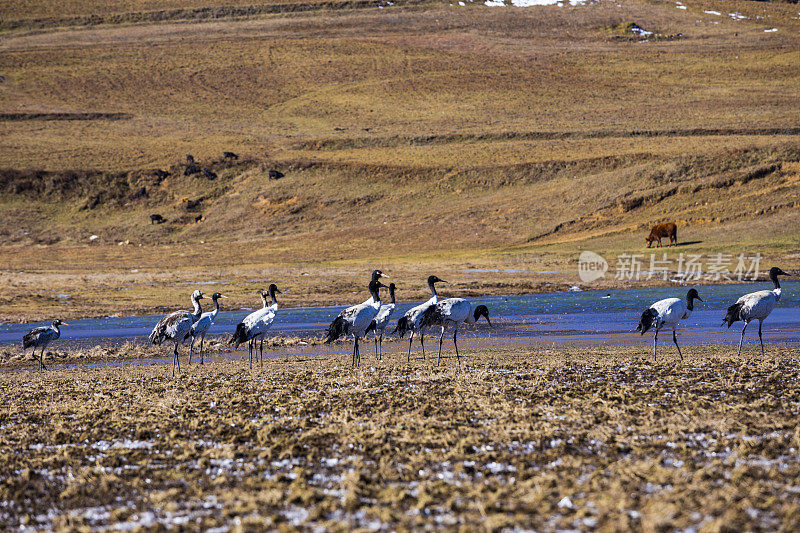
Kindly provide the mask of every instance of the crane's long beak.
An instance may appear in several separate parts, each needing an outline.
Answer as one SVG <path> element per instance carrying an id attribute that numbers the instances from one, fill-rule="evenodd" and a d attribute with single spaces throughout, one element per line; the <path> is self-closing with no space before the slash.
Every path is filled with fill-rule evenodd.
<path id="1" fill-rule="evenodd" d="M 221 298 L 223 298 L 227 299 L 228 297 L 224 295 L 220 295 Z"/>
<path id="2" fill-rule="evenodd" d="M 697 299 L 698 300 L 701 302 L 703 302 L 703 299 L 698 296 Z"/>
<path id="3" fill-rule="evenodd" d="M 61 322 L 61 325 L 67 325 L 69 326 L 70 324 L 63 322 Z"/>

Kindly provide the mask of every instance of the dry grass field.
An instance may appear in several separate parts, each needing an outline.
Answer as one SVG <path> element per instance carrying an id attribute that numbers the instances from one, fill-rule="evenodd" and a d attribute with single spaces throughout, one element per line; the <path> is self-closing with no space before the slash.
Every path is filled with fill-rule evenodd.
<path id="1" fill-rule="evenodd" d="M 654 364 L 645 349 L 607 348 L 555 350 L 534 345 L 507 349 L 465 350 L 463 372 L 457 373 L 452 358 L 436 369 L 429 360 L 399 361 L 394 353 L 380 364 L 368 356 L 361 371 L 351 371 L 347 357 L 266 361 L 263 370 L 246 370 L 246 359 L 188 367 L 181 378 L 170 379 L 165 365 L 65 368 L 43 373 L 21 370 L 0 372 L 4 408 L 0 412 L 0 501 L 0 521 L 12 528 L 95 529 L 161 528 L 238 530 L 353 529 L 577 530 L 792 531 L 800 527 L 798 397 L 799 366 L 796 351 L 772 347 L 765 356 L 732 358 L 730 346 L 691 347 L 684 364 L 677 364 L 669 352 Z"/>
<path id="2" fill-rule="evenodd" d="M 600 1 L 584 5 L 520 8 L 440 3 L 359 4 L 221 3 L 203 0 L 58 3 L 44 1 L 3 3 L 0 16 L 0 320 L 142 312 L 185 305 L 186 291 L 170 281 L 230 280 L 239 305 L 251 305 L 243 296 L 269 280 L 295 289 L 286 303 L 331 303 L 364 288 L 351 275 L 380 267 L 403 274 L 408 295 L 423 295 L 416 283 L 429 271 L 445 272 L 471 291 L 499 294 L 561 289 L 577 283 L 575 260 L 580 250 L 591 249 L 609 257 L 642 250 L 647 228 L 658 221 L 677 220 L 682 246 L 668 253 L 759 253 L 788 270 L 800 267 L 800 54 L 797 7 L 787 3 L 690 1 L 680 10 L 673 1 Z M 186 152 L 219 175 L 216 180 L 183 175 Z M 481 277 L 462 274 L 473 267 L 526 270 Z M 625 29 L 632 21 L 655 35 L 641 39 Z M 241 155 L 238 162 L 221 161 L 223 150 Z M 287 174 L 276 182 L 266 178 L 272 168 Z M 152 212 L 165 216 L 165 224 L 149 225 Z M 153 174 L 158 167 L 173 173 L 162 181 Z M 55 292 L 73 296 L 66 304 L 53 299 Z M 304 271 L 316 279 L 295 280 Z"/>

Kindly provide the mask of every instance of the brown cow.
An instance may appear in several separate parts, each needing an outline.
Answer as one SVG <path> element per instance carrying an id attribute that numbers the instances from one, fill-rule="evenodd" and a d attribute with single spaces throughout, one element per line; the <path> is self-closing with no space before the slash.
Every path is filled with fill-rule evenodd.
<path id="1" fill-rule="evenodd" d="M 657 247 L 661 247 L 661 237 L 669 237 L 669 245 L 677 245 L 677 228 L 676 224 L 671 222 L 672 223 L 664 223 L 654 226 L 646 240 L 647 246 L 649 249 L 653 241 L 657 241 Z"/>

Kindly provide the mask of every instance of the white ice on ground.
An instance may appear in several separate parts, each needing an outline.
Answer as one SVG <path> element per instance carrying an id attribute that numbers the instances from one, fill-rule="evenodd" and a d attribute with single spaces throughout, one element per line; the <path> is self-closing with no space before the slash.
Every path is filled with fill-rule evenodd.
<path id="1" fill-rule="evenodd" d="M 729 13 L 729 15 L 732 19 L 737 20 L 746 20 L 749 18 L 737 12 L 735 13 Z"/>
<path id="2" fill-rule="evenodd" d="M 561 499 L 558 503 L 558 507 L 561 508 L 576 509 L 576 507 L 572 501 L 569 497 L 565 496 L 565 497 Z"/>
<path id="3" fill-rule="evenodd" d="M 766 33 L 777 32 L 778 30 L 778 28 L 773 28 L 769 29 L 763 31 Z"/>
<path id="4" fill-rule="evenodd" d="M 721 16 L 721 13 L 717 11 L 709 10 L 704 10 L 703 12 L 707 14 L 719 16 Z"/>
<path id="5" fill-rule="evenodd" d="M 687 8 L 686 6 L 682 5 L 677 5 L 675 6 L 679 9 L 686 10 Z"/>

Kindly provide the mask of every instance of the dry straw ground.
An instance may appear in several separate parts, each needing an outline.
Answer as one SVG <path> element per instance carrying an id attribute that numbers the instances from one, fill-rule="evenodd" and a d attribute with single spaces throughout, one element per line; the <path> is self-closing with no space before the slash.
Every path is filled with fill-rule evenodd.
<path id="1" fill-rule="evenodd" d="M 368 357 L 362 370 L 353 372 L 344 357 L 267 361 L 263 370 L 248 371 L 241 360 L 188 367 L 183 376 L 170 380 L 164 366 L 69 368 L 42 373 L 23 371 L 0 372 L 4 408 L 0 413 L 0 499 L 5 501 L 0 518 L 5 525 L 60 529 L 124 527 L 132 525 L 249 530 L 265 526 L 288 529 L 322 526 L 336 530 L 357 528 L 494 530 L 508 528 L 659 531 L 692 528 L 698 531 L 795 530 L 800 526 L 798 396 L 799 367 L 796 350 L 772 347 L 764 358 L 754 348 L 737 360 L 730 346 L 686 347 L 687 362 L 679 364 L 667 350 L 656 364 L 642 348 L 549 349 L 534 345 L 511 349 L 465 350 L 464 371 L 456 374 L 454 359 L 437 369 L 429 361 L 398 362 L 395 353 L 381 364 Z"/>
<path id="2" fill-rule="evenodd" d="M 603 1 L 577 7 L 495 8 L 434 2 L 378 7 L 303 5 L 264 3 L 237 14 L 209 1 L 114 3 L 101 10 L 95 3 L 7 2 L 1 7 L 0 82 L 0 290 L 4 320 L 133 312 L 182 305 L 186 294 L 151 279 L 231 280 L 239 291 L 251 291 L 249 272 L 261 271 L 258 281 L 295 282 L 278 274 L 315 270 L 324 280 L 387 265 L 416 272 L 494 267 L 532 270 L 522 276 L 498 274 L 484 292 L 520 292 L 573 284 L 576 252 L 589 248 L 609 256 L 641 250 L 647 227 L 665 219 L 677 220 L 682 247 L 669 253 L 759 252 L 785 268 L 797 267 L 800 189 L 800 62 L 797 9 L 784 3 L 689 1 L 683 11 L 670 1 Z M 186 152 L 219 174 L 217 181 L 181 176 Z M 657 35 L 643 40 L 624 30 L 632 21 Z M 44 291 L 54 286 L 74 298 L 58 305 Z M 218 160 L 227 149 L 243 156 L 235 165 Z M 266 171 L 276 168 L 286 173 L 284 180 L 268 181 Z M 362 287 L 345 283 L 334 301 Z M 150 226 L 150 213 L 161 213 L 169 222 Z M 173 175 L 159 182 L 154 169 L 169 169 Z"/>

